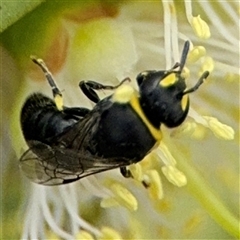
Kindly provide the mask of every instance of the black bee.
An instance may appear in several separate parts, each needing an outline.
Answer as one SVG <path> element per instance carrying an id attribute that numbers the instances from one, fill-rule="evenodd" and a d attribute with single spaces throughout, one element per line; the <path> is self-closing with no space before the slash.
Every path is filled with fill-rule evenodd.
<path id="1" fill-rule="evenodd" d="M 160 128 L 162 123 L 170 128 L 179 126 L 186 118 L 189 108 L 189 101 L 188 94 L 195 91 L 209 75 L 208 71 L 204 72 L 194 87 L 186 89 L 185 78 L 181 75 L 184 67 L 189 49 L 189 42 L 186 40 L 180 63 L 176 63 L 171 69 L 158 71 L 154 70 L 141 72 L 136 79 L 139 87 L 139 91 L 134 90 L 129 84 L 122 84 L 131 79 L 125 78 L 118 86 L 108 86 L 92 81 L 81 81 L 79 85 L 85 95 L 96 104 L 92 110 L 85 108 L 74 107 L 70 108 L 63 105 L 61 93 L 55 83 L 51 74 L 42 60 L 33 57 L 33 61 L 41 67 L 52 89 L 54 100 L 40 93 L 35 93 L 29 96 L 23 106 L 21 113 L 21 125 L 23 134 L 29 148 L 22 156 L 20 160 L 20 166 L 26 176 L 36 183 L 47 185 L 56 185 L 69 183 L 89 175 L 116 168 L 120 168 L 122 174 L 126 177 L 131 177 L 131 172 L 127 169 L 128 165 L 141 161 L 161 140 L 162 136 Z M 103 89 L 115 90 L 112 95 L 100 100 L 95 90 Z"/>

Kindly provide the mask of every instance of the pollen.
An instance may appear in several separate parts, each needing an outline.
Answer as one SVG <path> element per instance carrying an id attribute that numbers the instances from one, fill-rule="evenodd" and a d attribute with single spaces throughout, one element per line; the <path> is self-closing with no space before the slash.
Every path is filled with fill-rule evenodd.
<path id="1" fill-rule="evenodd" d="M 187 59 L 188 63 L 193 63 L 197 62 L 200 58 L 206 55 L 206 49 L 202 46 L 196 46 L 189 52 L 188 57 Z"/>
<path id="2" fill-rule="evenodd" d="M 62 111 L 63 109 L 63 97 L 58 94 L 54 97 L 54 98 L 56 106 L 59 111 Z"/>
<path id="3" fill-rule="evenodd" d="M 163 192 L 162 183 L 159 174 L 156 170 L 148 170 L 146 173 L 146 174 L 148 178 L 148 184 L 149 186 L 148 191 L 149 195 L 152 200 L 159 200 L 163 198 Z"/>
<path id="4" fill-rule="evenodd" d="M 138 203 L 136 199 L 131 192 L 118 182 L 113 180 L 110 180 L 105 183 L 108 188 L 113 194 L 113 196 L 102 200 L 101 202 L 101 206 L 105 208 L 107 208 L 118 205 L 121 206 L 122 206 L 130 210 L 131 211 L 136 211 L 138 207 Z"/>
<path id="5" fill-rule="evenodd" d="M 220 122 L 219 122 L 217 118 L 207 116 L 203 116 L 203 117 L 207 122 L 208 126 L 214 134 L 217 137 L 221 139 L 227 140 L 231 140 L 234 139 L 234 131 L 231 127 Z"/>
<path id="6" fill-rule="evenodd" d="M 185 175 L 174 166 L 168 165 L 170 166 L 164 166 L 162 167 L 162 171 L 165 176 L 168 180 L 170 182 L 175 185 L 179 187 L 185 186 L 187 183 L 187 179 Z"/>
<path id="7" fill-rule="evenodd" d="M 107 227 L 103 227 L 101 230 L 101 236 L 97 239 L 100 240 L 122 240 L 122 238 L 119 234 L 118 232 L 111 228 Z"/>
<path id="8" fill-rule="evenodd" d="M 208 25 L 205 21 L 201 19 L 200 15 L 196 16 L 198 17 L 192 17 L 191 21 L 190 23 L 195 33 L 199 38 L 206 39 L 210 38 L 211 35 L 210 30 Z"/>

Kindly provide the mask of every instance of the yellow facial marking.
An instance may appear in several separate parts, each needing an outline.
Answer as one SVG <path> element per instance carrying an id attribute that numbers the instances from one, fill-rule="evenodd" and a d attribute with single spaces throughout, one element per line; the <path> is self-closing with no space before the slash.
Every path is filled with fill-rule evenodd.
<path id="1" fill-rule="evenodd" d="M 139 103 L 139 100 L 136 94 L 134 94 L 131 99 L 130 102 L 130 104 L 135 111 L 142 120 L 149 130 L 154 138 L 157 140 L 155 141 L 160 141 L 162 138 L 162 134 L 160 130 L 161 129 L 156 129 L 149 121 L 146 117 L 142 110 L 142 109 Z"/>
<path id="2" fill-rule="evenodd" d="M 112 97 L 112 101 L 115 102 L 121 103 L 125 103 L 129 102 L 131 98 L 135 91 L 130 85 L 123 85 L 118 88 L 117 89 L 113 95 Z"/>
<path id="3" fill-rule="evenodd" d="M 187 107 L 188 103 L 188 95 L 186 94 L 187 95 L 183 95 L 181 102 L 181 106 L 183 111 L 185 111 Z"/>
<path id="4" fill-rule="evenodd" d="M 177 82 L 178 80 L 176 77 L 175 73 L 172 73 L 170 74 L 161 81 L 160 80 L 160 84 L 159 82 L 160 86 L 165 87 L 167 87 L 175 84 L 176 80 Z"/>

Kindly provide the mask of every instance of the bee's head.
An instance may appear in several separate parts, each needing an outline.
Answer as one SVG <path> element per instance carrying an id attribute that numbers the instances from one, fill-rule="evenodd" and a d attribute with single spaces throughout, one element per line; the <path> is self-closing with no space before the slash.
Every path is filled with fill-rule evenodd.
<path id="1" fill-rule="evenodd" d="M 172 69 L 163 71 L 145 71 L 140 73 L 137 77 L 137 81 L 139 86 L 140 98 L 140 103 L 143 110 L 147 117 L 154 126 L 158 128 L 162 122 L 164 124 L 168 127 L 175 127 L 181 124 L 185 119 L 187 115 L 189 108 L 189 99 L 188 94 L 195 91 L 202 84 L 204 79 L 208 76 L 209 72 L 205 71 L 193 88 L 187 89 L 186 88 L 185 78 L 182 75 L 182 71 L 186 61 L 187 56 L 189 49 L 189 41 L 185 42 L 185 43 L 180 63 L 175 64 Z"/>

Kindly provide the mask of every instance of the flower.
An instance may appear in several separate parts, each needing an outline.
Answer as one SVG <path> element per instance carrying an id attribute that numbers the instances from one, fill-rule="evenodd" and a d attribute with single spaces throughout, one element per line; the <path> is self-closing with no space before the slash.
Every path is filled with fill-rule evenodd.
<path id="1" fill-rule="evenodd" d="M 238 50 L 239 40 L 234 31 L 238 25 L 238 16 L 234 2 L 222 1 L 213 2 L 187 1 L 179 3 L 171 1 L 153 2 L 132 1 L 109 5 L 93 1 L 91 4 L 70 6 L 62 5 L 55 20 L 45 17 L 50 26 L 45 25 L 47 34 L 57 26 L 57 31 L 48 36 L 49 43 L 44 42 L 42 47 L 31 48 L 40 52 L 50 69 L 57 63 L 53 71 L 59 87 L 64 88 L 63 94 L 66 105 L 91 107 L 89 101 L 81 95 L 76 86 L 81 79 L 91 79 L 113 85 L 128 76 L 132 79 L 132 85 L 136 87 L 135 78 L 139 72 L 149 69 L 170 69 L 180 58 L 181 46 L 187 39 L 192 43 L 185 72 L 186 76 L 190 76 L 187 85 L 192 86 L 197 78 L 206 70 L 212 73 L 198 92 L 191 96 L 191 107 L 188 119 L 178 128 L 170 130 L 162 126 L 163 138 L 159 147 L 138 164 L 129 167 L 135 179 L 123 179 L 118 170 L 114 170 L 85 178 L 75 183 L 57 187 L 47 187 L 31 184 L 25 179 L 23 186 L 30 186 L 21 198 L 24 199 L 26 212 L 24 216 L 23 227 L 22 239 L 44 239 L 48 238 L 63 239 L 119 239 L 182 238 L 186 239 L 205 238 L 228 238 L 239 235 L 238 222 L 235 212 L 238 207 L 238 164 L 237 157 L 238 143 L 234 134 L 238 135 L 238 106 L 236 85 L 239 81 Z M 13 121 L 12 131 L 20 136 L 18 125 L 14 122 L 27 92 L 39 91 L 51 93 L 49 87 L 39 74 L 25 63 L 21 63 L 25 71 L 25 80 L 20 86 L 16 102 L 12 107 L 14 113 L 6 111 Z M 44 3 L 37 15 L 47 7 L 46 16 L 51 12 L 52 3 Z M 19 144 L 24 142 L 12 133 L 14 147 L 19 149 Z M 56 50 L 57 45 L 62 56 L 56 60 L 52 55 Z M 23 58 L 20 44 L 17 55 L 19 60 Z M 10 52 L 11 48 L 5 41 L 3 45 Z M 6 170 L 5 177 L 9 177 L 11 172 Z M 15 43 L 14 39 L 10 37 L 9 41 Z M 33 77 L 40 80 L 33 82 Z M 4 36 L 12 36 L 9 32 Z M 16 193 L 20 191 L 19 184 Z M 11 221 L 6 219 L 6 225 Z"/>

